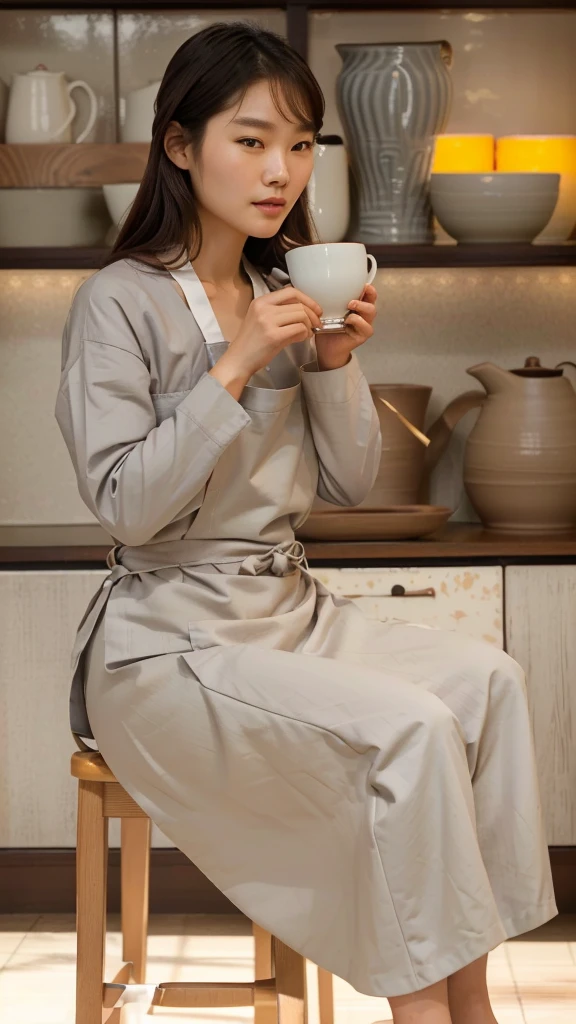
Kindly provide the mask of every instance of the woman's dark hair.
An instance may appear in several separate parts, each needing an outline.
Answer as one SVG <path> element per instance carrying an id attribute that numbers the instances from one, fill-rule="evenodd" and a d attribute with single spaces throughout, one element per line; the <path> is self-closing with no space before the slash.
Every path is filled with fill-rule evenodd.
<path id="1" fill-rule="evenodd" d="M 320 132 L 324 114 L 324 100 L 320 87 L 304 59 L 279 36 L 249 23 L 214 23 L 190 38 L 178 49 L 168 64 L 157 95 L 149 158 L 138 193 L 110 254 L 105 262 L 109 264 L 123 258 L 130 258 L 158 267 L 157 256 L 177 252 L 169 265 L 176 267 L 196 258 L 200 251 L 202 242 L 201 226 L 189 172 L 177 167 L 164 152 L 164 137 L 169 124 L 174 121 L 180 125 L 195 154 L 199 156 L 208 120 L 242 99 L 249 86 L 264 79 L 269 82 L 275 106 L 282 113 L 282 100 L 299 122 L 309 125 L 314 134 Z M 276 265 L 285 270 L 285 253 L 293 246 L 311 243 L 314 234 L 305 191 L 299 198 L 276 234 L 270 238 L 248 237 L 243 251 L 252 264 L 267 273 Z"/>

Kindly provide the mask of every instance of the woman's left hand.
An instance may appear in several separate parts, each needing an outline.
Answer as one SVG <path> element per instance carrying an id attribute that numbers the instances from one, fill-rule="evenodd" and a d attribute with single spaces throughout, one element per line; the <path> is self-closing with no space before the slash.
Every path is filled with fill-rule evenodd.
<path id="1" fill-rule="evenodd" d="M 345 326 L 343 331 L 335 332 L 332 336 L 326 335 L 316 335 L 316 346 L 319 368 L 324 369 L 336 368 L 345 365 L 352 350 L 367 341 L 374 333 L 373 323 L 376 316 L 376 308 L 377 292 L 373 285 L 367 285 L 360 299 L 351 301 L 347 307 L 352 311 L 346 318 Z"/>

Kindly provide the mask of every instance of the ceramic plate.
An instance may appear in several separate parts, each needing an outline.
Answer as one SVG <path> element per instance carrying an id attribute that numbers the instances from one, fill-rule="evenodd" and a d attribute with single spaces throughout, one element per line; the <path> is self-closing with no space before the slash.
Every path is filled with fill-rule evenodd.
<path id="1" fill-rule="evenodd" d="M 308 519 L 297 532 L 298 538 L 314 540 L 375 540 L 412 539 L 422 537 L 434 532 L 447 521 L 452 514 L 452 510 L 445 507 L 425 505 L 397 506 L 379 509 L 362 509 L 343 511 L 321 511 L 312 513 Z"/>

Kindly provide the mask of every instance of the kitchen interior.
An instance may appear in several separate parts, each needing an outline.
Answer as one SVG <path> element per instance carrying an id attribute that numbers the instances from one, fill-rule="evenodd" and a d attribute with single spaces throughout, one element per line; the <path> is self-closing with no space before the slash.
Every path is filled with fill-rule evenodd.
<path id="1" fill-rule="evenodd" d="M 383 2 L 194 3 L 36 3 L 0 7 L 0 505 L 0 1018 L 8 1024 L 70 1024 L 74 1019 L 74 865 L 76 794 L 67 711 L 70 649 L 80 616 L 104 576 L 111 541 L 83 505 L 53 412 L 60 371 L 60 334 L 75 291 L 101 264 L 136 193 L 146 160 L 156 91 L 168 60 L 184 40 L 213 21 L 252 20 L 283 35 L 307 58 L 326 95 L 326 117 L 308 193 L 320 241 L 362 241 L 378 261 L 379 312 L 374 337 L 357 351 L 379 413 L 384 441 L 379 478 L 361 507 L 344 509 L 319 500 L 300 533 L 313 572 L 335 592 L 351 597 L 373 618 L 395 617 L 468 634 L 507 650 L 525 669 L 559 917 L 535 933 L 511 940 L 489 954 L 489 983 L 498 1024 L 545 1024 L 576 1020 L 576 310 L 576 2 L 491 4 Z M 251 925 L 153 826 L 148 976 L 245 981 L 253 974 Z M 391 1017 L 386 1000 L 363 996 L 335 978 L 335 1024 L 366 1024 Z M 107 967 L 112 975 L 120 962 L 118 822 L 111 822 Z M 250 1008 L 178 1013 L 178 1020 L 249 1020 Z M 317 976 L 309 969 L 310 1015 L 317 1020 Z M 362 103 L 360 84 L 372 74 L 372 103 Z"/>

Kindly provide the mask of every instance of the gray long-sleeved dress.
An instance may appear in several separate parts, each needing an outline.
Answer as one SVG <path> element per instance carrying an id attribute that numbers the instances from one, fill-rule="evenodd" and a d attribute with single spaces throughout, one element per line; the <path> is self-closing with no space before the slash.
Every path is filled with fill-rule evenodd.
<path id="1" fill-rule="evenodd" d="M 93 276 L 78 291 L 66 325 L 56 415 L 73 460 L 83 500 L 118 543 L 108 557 L 111 574 L 82 619 L 75 647 L 71 713 L 74 732 L 93 737 L 121 783 L 157 824 L 243 912 L 295 949 L 370 995 L 395 995 L 422 989 L 474 960 L 506 938 L 540 925 L 557 913 L 542 822 L 524 678 L 519 666 L 504 653 L 463 636 L 393 621 L 368 621 L 353 602 L 333 595 L 311 575 L 293 531 L 306 519 L 316 493 L 336 505 L 358 505 L 373 485 L 381 446 L 377 415 L 355 353 L 340 369 L 319 372 L 310 342 L 290 346 L 250 380 L 238 402 L 207 371 L 226 347 L 206 294 L 191 265 L 174 274 L 188 299 L 186 306 L 165 272 L 152 272 L 124 259 Z M 275 284 L 245 262 L 256 297 Z"/>

